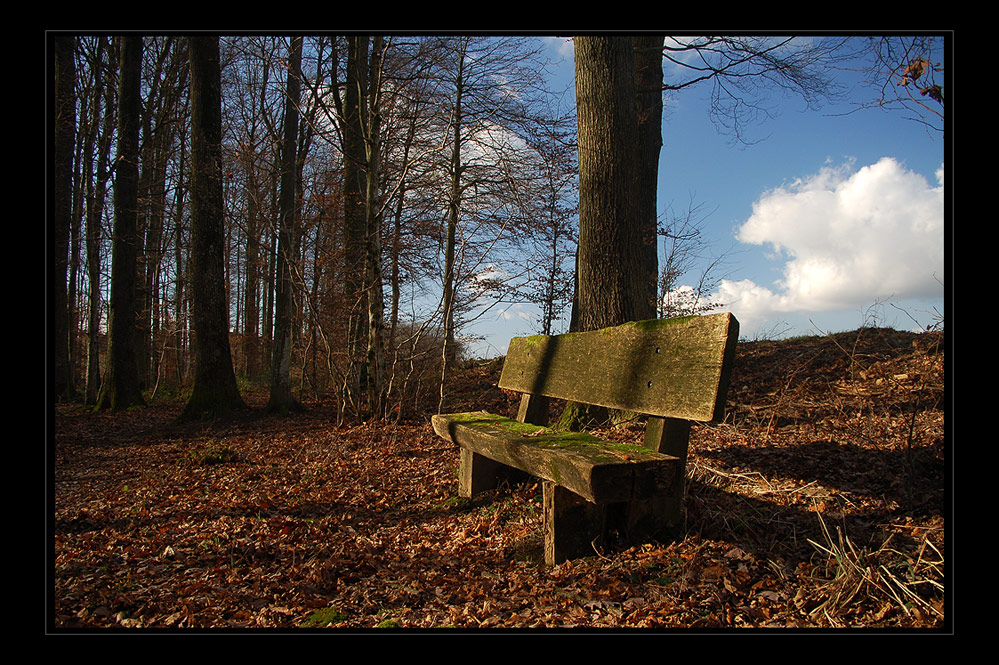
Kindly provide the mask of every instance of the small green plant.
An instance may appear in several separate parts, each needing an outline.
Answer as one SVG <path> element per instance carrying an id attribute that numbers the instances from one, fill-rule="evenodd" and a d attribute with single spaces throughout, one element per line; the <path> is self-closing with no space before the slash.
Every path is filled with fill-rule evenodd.
<path id="1" fill-rule="evenodd" d="M 298 625 L 303 628 L 321 628 L 344 621 L 346 617 L 337 607 L 327 607 L 316 611 L 311 614 Z"/>
<path id="2" fill-rule="evenodd" d="M 458 496 L 452 496 L 438 503 L 437 508 L 443 511 L 458 511 L 469 507 L 472 500 Z"/>
<path id="3" fill-rule="evenodd" d="M 401 628 L 401 623 L 394 619 L 387 619 L 382 621 L 377 624 L 377 628 L 386 628 L 390 629 L 395 628 Z"/>
<path id="4" fill-rule="evenodd" d="M 185 455 L 184 460 L 188 465 L 195 466 L 207 466 L 241 461 L 241 457 L 236 451 L 229 447 L 217 442 L 211 442 L 204 447 L 190 451 Z"/>

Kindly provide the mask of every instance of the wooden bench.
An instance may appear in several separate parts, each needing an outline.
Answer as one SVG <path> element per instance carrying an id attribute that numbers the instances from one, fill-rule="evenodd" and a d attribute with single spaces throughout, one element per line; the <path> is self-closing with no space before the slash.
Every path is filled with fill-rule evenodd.
<path id="1" fill-rule="evenodd" d="M 514 468 L 543 480 L 543 519 L 545 562 L 549 565 L 593 553 L 613 529 L 633 543 L 665 537 L 679 524 L 690 424 L 722 419 L 739 327 L 734 316 L 725 314 L 642 321 L 590 332 L 514 338 L 511 342 L 498 387 L 523 392 L 516 420 L 481 411 L 432 416 L 434 430 L 460 447 L 460 495 L 467 498 L 496 487 L 504 473 Z M 549 397 L 648 416 L 643 445 L 620 444 L 577 432 L 558 432 L 546 427 Z"/>

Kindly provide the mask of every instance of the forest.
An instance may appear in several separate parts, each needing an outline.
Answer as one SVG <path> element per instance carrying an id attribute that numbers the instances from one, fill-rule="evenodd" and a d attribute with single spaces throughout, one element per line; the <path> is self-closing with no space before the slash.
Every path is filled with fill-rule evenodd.
<path id="1" fill-rule="evenodd" d="M 50 394 L 53 428 L 54 596 L 49 619 L 55 629 L 434 628 L 945 627 L 943 327 L 921 335 L 871 328 L 843 337 L 742 344 L 726 421 L 692 433 L 686 537 L 675 543 L 623 548 L 543 572 L 536 560 L 537 484 L 467 503 L 454 497 L 455 452 L 431 435 L 428 414 L 489 406 L 508 411 L 514 398 L 496 388 L 498 361 L 471 357 L 468 323 L 510 302 L 536 305 L 535 332 L 551 334 L 706 311 L 702 300 L 676 288 L 691 269 L 704 294 L 713 286 L 713 267 L 691 268 L 702 238 L 690 212 L 665 219 L 657 211 L 655 177 L 661 143 L 662 96 L 709 80 L 720 90 L 717 109 L 738 135 L 753 96 L 774 90 L 812 100 L 835 90 L 828 63 L 850 44 L 825 40 L 778 57 L 772 39 L 715 38 L 679 43 L 657 36 L 576 38 L 575 103 L 551 85 L 551 65 L 539 39 L 530 36 L 52 34 L 48 35 L 50 86 Z M 914 74 L 924 42 L 902 42 L 902 51 L 865 43 L 883 75 L 917 78 L 934 123 L 945 93 L 928 67 Z M 696 52 L 708 65 L 683 80 L 664 80 L 663 61 Z M 636 435 L 626 427 L 606 434 L 623 440 Z M 843 480 L 843 460 L 861 479 Z"/>
<path id="2" fill-rule="evenodd" d="M 551 331 L 571 298 L 575 176 L 574 109 L 558 108 L 558 96 L 544 88 L 544 65 L 537 40 L 471 38 L 338 38 L 226 37 L 219 41 L 220 99 L 221 226 L 215 230 L 221 261 L 217 280 L 199 281 L 195 188 L 197 154 L 187 38 L 166 36 L 137 39 L 138 106 L 129 112 L 123 95 L 128 39 L 87 36 L 56 39 L 60 75 L 66 69 L 68 103 L 66 144 L 56 138 L 56 208 L 68 221 L 57 224 L 57 310 L 67 310 L 67 351 L 57 345 L 55 391 L 61 397 L 82 396 L 89 405 L 120 408 L 191 384 L 194 369 L 196 300 L 202 290 L 221 290 L 233 370 L 240 383 L 284 383 L 280 409 L 292 405 L 291 392 L 335 396 L 347 415 L 405 414 L 426 400 L 441 399 L 440 358 L 453 362 L 462 354 L 462 325 L 481 306 L 516 299 L 539 303 L 544 313 L 538 330 Z M 100 393 L 102 364 L 114 363 L 113 326 L 116 293 L 135 316 L 130 379 L 114 400 Z M 127 211 L 128 224 L 115 224 L 123 163 L 134 161 L 135 209 Z M 116 259 L 135 263 L 133 282 L 116 290 Z M 130 130 L 133 156 L 124 155 L 122 139 Z"/>

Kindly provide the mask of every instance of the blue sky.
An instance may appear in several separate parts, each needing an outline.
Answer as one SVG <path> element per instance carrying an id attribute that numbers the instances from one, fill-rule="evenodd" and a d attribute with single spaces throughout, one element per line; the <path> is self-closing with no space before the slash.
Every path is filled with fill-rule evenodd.
<path id="1" fill-rule="evenodd" d="M 741 321 L 741 337 L 751 339 L 843 331 L 874 324 L 904 329 L 932 325 L 944 314 L 945 258 L 943 170 L 946 158 L 943 136 L 899 114 L 872 109 L 856 110 L 855 99 L 809 112 L 800 99 L 775 95 L 771 100 L 780 116 L 749 127 L 753 145 L 736 145 L 713 126 L 708 113 L 709 86 L 679 92 L 666 103 L 660 164 L 659 207 L 685 210 L 690 200 L 703 207 L 702 227 L 714 253 L 726 253 L 724 278 L 714 296 Z M 511 336 L 534 333 L 535 309 L 528 304 L 492 310 L 465 331 L 487 338 L 472 345 L 473 357 L 503 354 Z M 556 81 L 572 84 L 571 42 L 551 39 L 552 57 L 564 57 Z"/>

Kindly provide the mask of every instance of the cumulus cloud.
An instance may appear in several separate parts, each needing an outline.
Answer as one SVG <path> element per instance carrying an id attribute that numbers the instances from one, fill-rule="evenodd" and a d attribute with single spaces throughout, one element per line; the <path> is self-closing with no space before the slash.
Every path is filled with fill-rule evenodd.
<path id="1" fill-rule="evenodd" d="M 517 321 L 524 320 L 529 321 L 533 319 L 534 315 L 530 312 L 525 310 L 523 304 L 519 303 L 516 303 L 502 310 L 499 315 L 503 320 L 512 321 Z"/>
<path id="2" fill-rule="evenodd" d="M 736 232 L 740 242 L 768 247 L 773 260 L 784 261 L 782 276 L 771 288 L 748 280 L 723 282 L 714 298 L 748 320 L 764 320 L 783 313 L 840 310 L 872 304 L 874 300 L 931 298 L 940 296 L 944 264 L 944 221 L 942 169 L 936 173 L 938 183 L 931 186 L 922 175 L 914 173 L 890 157 L 855 170 L 853 164 L 822 168 L 818 173 L 768 191 L 753 205 L 753 214 Z"/>

